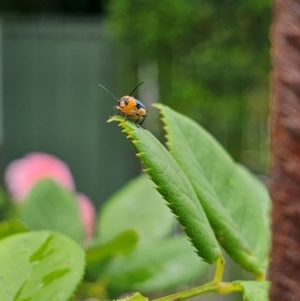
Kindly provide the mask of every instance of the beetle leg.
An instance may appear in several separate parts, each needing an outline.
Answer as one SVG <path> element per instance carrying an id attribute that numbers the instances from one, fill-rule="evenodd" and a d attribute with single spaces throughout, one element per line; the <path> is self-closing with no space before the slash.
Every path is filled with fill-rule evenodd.
<path id="1" fill-rule="evenodd" d="M 142 125 L 146 118 L 146 115 L 144 115 L 140 118 L 144 118 L 143 119 L 140 123 L 139 125 L 143 128 L 145 129 L 146 128 L 142 127 Z"/>
<path id="2" fill-rule="evenodd" d="M 115 115 L 119 115 L 117 113 L 118 111 L 116 110 L 119 110 L 119 106 L 113 106 L 113 108 Z"/>
<path id="3" fill-rule="evenodd" d="M 131 114 L 125 115 L 122 111 L 124 119 L 126 122 L 128 116 L 129 117 L 136 115 L 135 114 Z"/>
<path id="4" fill-rule="evenodd" d="M 140 121 L 140 115 L 138 114 L 137 113 L 138 117 L 135 122 L 135 124 L 138 128 L 139 127 L 142 125 L 138 124 L 139 119 Z"/>

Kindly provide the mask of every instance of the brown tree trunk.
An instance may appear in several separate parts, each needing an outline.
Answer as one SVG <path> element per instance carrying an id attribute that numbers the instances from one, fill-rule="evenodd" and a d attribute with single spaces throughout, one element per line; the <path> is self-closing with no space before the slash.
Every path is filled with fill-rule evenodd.
<path id="1" fill-rule="evenodd" d="M 272 79 L 271 108 L 271 117 L 270 121 L 271 139 L 270 143 L 271 157 L 270 180 L 270 191 L 273 204 L 272 216 L 273 222 L 272 229 L 273 233 L 270 270 L 270 278 L 272 285 L 269 298 L 273 301 L 300 301 L 300 0 L 274 0 L 274 21 L 271 33 L 273 70 Z"/>

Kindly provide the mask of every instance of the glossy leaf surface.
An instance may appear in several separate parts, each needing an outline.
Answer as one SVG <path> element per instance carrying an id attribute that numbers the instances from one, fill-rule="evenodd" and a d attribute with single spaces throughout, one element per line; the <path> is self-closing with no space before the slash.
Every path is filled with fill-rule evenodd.
<path id="1" fill-rule="evenodd" d="M 257 274 L 262 274 L 267 264 L 269 245 L 269 230 L 268 232 L 266 210 L 260 206 L 259 201 L 267 208 L 270 202 L 265 188 L 248 172 L 237 165 L 215 139 L 199 125 L 190 119 L 161 104 L 157 106 L 162 114 L 167 134 L 168 147 L 171 153 L 187 176 L 193 187 L 202 205 L 219 242 L 229 255 L 240 265 L 245 269 Z"/>
<path id="2" fill-rule="evenodd" d="M 11 301 L 47 301 L 51 300 L 62 301 L 67 301 L 71 297 L 83 275 L 84 269 L 84 251 L 71 239 L 61 234 L 47 231 L 39 231 L 20 234 L 11 236 L 0 241 L 0 300 Z"/>
<path id="3" fill-rule="evenodd" d="M 130 181 L 115 194 L 110 198 L 106 202 L 100 210 L 98 221 L 98 232 L 100 238 L 111 238 L 121 233 L 125 230 L 135 230 L 138 234 L 140 242 L 138 243 L 144 244 L 150 241 L 161 238 L 168 234 L 173 230 L 175 223 L 174 218 L 167 207 L 163 203 L 162 197 L 160 195 L 153 187 L 153 182 L 149 180 L 146 175 L 142 175 Z"/>
<path id="4" fill-rule="evenodd" d="M 265 281 L 261 282 L 255 281 L 236 281 L 232 283 L 236 283 L 242 286 L 242 290 L 243 298 L 244 301 L 269 301 L 268 292 L 269 294 L 270 283 Z"/>
<path id="5" fill-rule="evenodd" d="M 113 116 L 110 121 L 119 121 L 121 125 L 138 150 L 138 156 L 146 167 L 146 171 L 157 186 L 157 189 L 164 198 L 186 233 L 195 247 L 199 256 L 209 263 L 214 263 L 219 256 L 220 250 L 214 234 L 195 192 L 190 182 L 178 164 L 167 150 L 149 131 L 137 126 L 133 122 L 124 121 L 122 117 L 118 116 Z"/>
<path id="6" fill-rule="evenodd" d="M 109 286 L 114 292 L 121 293 L 125 291 L 140 291 L 143 293 L 155 292 L 175 287 L 179 285 L 187 284 L 196 279 L 202 274 L 207 272 L 208 264 L 201 262 L 195 253 L 193 248 L 187 240 L 186 236 L 182 235 L 173 237 L 154 244 L 142 247 L 127 255 L 116 258 L 104 269 L 102 278 L 108 282 Z"/>
<path id="7" fill-rule="evenodd" d="M 83 241 L 83 229 L 78 210 L 78 203 L 74 193 L 67 190 L 60 186 L 54 181 L 49 179 L 45 179 L 38 182 L 32 189 L 21 208 L 21 219 L 31 230 L 51 230 L 60 232 L 72 238 L 76 241 L 80 243 Z"/>
<path id="8" fill-rule="evenodd" d="M 113 258 L 113 257 L 128 253 L 133 250 L 138 242 L 138 236 L 136 232 L 132 230 L 128 230 L 121 233 L 114 238 L 106 242 L 101 243 L 101 242 L 94 245 L 87 249 L 86 254 L 86 260 L 88 265 L 95 265 L 100 263 L 109 258 Z"/>

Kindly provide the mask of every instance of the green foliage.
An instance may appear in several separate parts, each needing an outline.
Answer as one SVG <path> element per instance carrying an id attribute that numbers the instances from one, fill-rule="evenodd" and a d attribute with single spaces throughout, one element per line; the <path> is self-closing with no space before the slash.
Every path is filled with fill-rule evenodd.
<path id="1" fill-rule="evenodd" d="M 215 262 L 220 251 L 215 242 L 215 238 L 226 251 L 240 266 L 256 275 L 259 279 L 263 279 L 267 267 L 270 236 L 268 228 L 269 223 L 268 212 L 270 201 L 265 189 L 249 172 L 234 162 L 217 142 L 202 128 L 191 120 L 163 105 L 157 105 L 163 115 L 170 154 L 151 133 L 131 122 L 127 122 L 120 116 L 113 116 L 110 121 L 119 121 L 125 132 L 138 150 L 138 156 L 146 167 L 146 171 L 157 186 L 157 189 L 165 199 L 195 247 L 199 256 L 209 263 Z M 218 266 L 216 275 L 222 274 L 222 266 Z"/>
<path id="2" fill-rule="evenodd" d="M 87 265 L 94 265 L 107 259 L 112 258 L 116 256 L 128 253 L 131 251 L 133 251 L 138 241 L 138 236 L 136 232 L 132 230 L 128 230 L 121 233 L 109 241 L 105 243 L 98 243 L 94 245 L 87 249 L 86 256 Z"/>
<path id="3" fill-rule="evenodd" d="M 190 244 L 187 240 L 185 236 L 180 235 L 167 239 L 163 240 L 159 243 L 141 247 L 134 252 L 124 256 L 116 258 L 112 261 L 104 268 L 102 278 L 108 282 L 108 288 L 119 294 L 125 291 L 139 291 L 146 293 L 161 291 L 192 281 L 201 273 L 202 274 L 207 271 L 208 265 L 201 262 L 194 252 Z"/>
<path id="4" fill-rule="evenodd" d="M 148 301 L 148 298 L 147 298 L 143 296 L 139 293 L 135 293 L 131 295 L 124 298 L 119 299 L 117 300 L 124 301 Z"/>
<path id="5" fill-rule="evenodd" d="M 0 185 L 0 221 L 9 218 L 13 218 L 14 214 L 15 214 L 13 206 L 5 190 Z"/>
<path id="6" fill-rule="evenodd" d="M 31 230 L 44 230 L 42 229 L 58 231 L 72 238 L 79 243 L 83 243 L 83 228 L 80 220 L 77 200 L 72 192 L 65 189 L 52 180 L 48 179 L 40 181 L 33 187 L 22 206 L 20 214 L 21 219 Z"/>
<path id="7" fill-rule="evenodd" d="M 270 231 L 270 227 L 271 223 L 270 218 L 271 202 L 270 197 L 266 188 L 255 178 L 253 176 L 246 168 L 241 165 L 236 165 L 237 168 L 251 191 L 252 197 L 254 201 L 256 201 L 262 213 L 262 217 L 264 225 L 263 230 L 265 234 L 263 234 L 268 236 L 268 242 L 269 240 L 271 235 Z"/>
<path id="8" fill-rule="evenodd" d="M 168 289 L 195 279 L 205 272 L 205 264 L 198 260 L 191 247 L 184 236 L 170 238 L 175 228 L 175 219 L 163 203 L 160 195 L 153 187 L 153 183 L 144 175 L 132 181 L 110 198 L 99 215 L 98 234 L 90 244 L 86 246 L 86 271 L 84 280 L 76 296 L 82 298 L 92 297 L 101 298 L 117 297 L 127 286 L 127 290 L 138 290 L 147 292 Z M 64 233 L 82 242 L 79 236 L 74 235 L 74 230 L 79 225 L 77 201 L 74 195 L 51 180 L 42 180 L 34 186 L 24 203 L 19 206 L 19 214 L 23 222 L 18 220 L 7 220 L 0 223 L 0 237 L 4 242 L 8 236 L 15 237 L 17 233 L 28 230 L 23 223 L 24 221 L 30 229 L 53 229 Z M 42 251 L 56 256 L 56 247 L 52 247 L 48 241 L 38 248 L 35 239 L 28 239 L 26 249 L 34 251 L 40 247 Z M 52 267 L 45 265 L 44 270 L 49 269 L 49 276 L 53 282 L 58 281 L 62 276 L 60 270 L 51 271 Z M 22 294 L 35 296 L 36 292 L 31 290 L 31 283 L 30 288 L 25 290 Z M 9 249 L 11 245 L 4 245 L 3 249 Z M 174 274 L 172 269 L 176 269 L 178 273 Z M 50 233 L 52 238 L 51 232 L 36 232 L 40 233 Z M 69 248 L 65 251 L 73 253 Z M 68 288 L 63 292 L 68 294 Z M 64 248 L 63 242 L 60 247 Z"/>
<path id="9" fill-rule="evenodd" d="M 151 63 L 158 68 L 158 78 L 154 79 L 158 84 L 159 100 L 200 122 L 204 126 L 208 128 L 237 159 L 244 160 L 261 170 L 262 153 L 266 156 L 267 147 L 258 147 L 265 142 L 267 134 L 266 120 L 268 112 L 268 102 L 269 45 L 270 5 L 269 0 L 253 1 L 182 0 L 178 1 L 164 0 L 160 1 L 120 0 L 112 0 L 108 2 L 109 22 L 112 35 L 121 43 L 123 70 L 120 74 L 124 88 L 132 85 L 136 78 L 130 73 L 138 72 L 138 67 Z M 147 78 L 147 74 L 140 74 L 145 82 L 154 80 Z M 247 156 L 249 149 L 254 157 Z M 251 135 L 251 140 L 247 139 Z"/>
<path id="10" fill-rule="evenodd" d="M 146 171 L 157 186 L 157 189 L 162 195 L 187 234 L 198 253 L 206 262 L 213 263 L 219 258 L 220 250 L 206 216 L 191 184 L 181 168 L 170 154 L 156 138 L 149 132 L 137 127 L 134 123 L 125 122 L 122 117 L 114 116 L 112 120 L 121 121 L 121 125 L 124 127 L 124 131 L 128 134 L 139 151 L 138 156 L 146 167 Z"/>
<path id="11" fill-rule="evenodd" d="M 16 219 L 9 219 L 1 222 L 0 223 L 0 239 L 2 239 L 8 236 L 19 233 L 26 232 L 28 231 L 27 227 L 20 221 Z"/>
<path id="12" fill-rule="evenodd" d="M 212 137 L 201 127 L 190 119 L 162 105 L 157 105 L 163 117 L 164 127 L 167 133 L 167 143 L 171 153 L 187 176 L 193 187 L 220 244 L 236 262 L 244 268 L 254 273 L 259 274 L 264 270 L 268 262 L 269 235 L 265 220 L 268 216 L 266 211 L 264 216 L 257 200 L 269 207 L 270 200 L 262 184 L 249 175 L 246 170 L 241 171 L 216 140 Z"/>
<path id="13" fill-rule="evenodd" d="M 261 282 L 251 281 L 236 281 L 232 284 L 237 284 L 241 286 L 242 286 L 242 291 L 243 297 L 245 301 L 267 301 L 269 300 L 268 296 L 268 292 L 270 287 L 270 283 L 265 281 Z"/>
<path id="14" fill-rule="evenodd" d="M 127 184 L 110 198 L 99 212 L 98 229 L 98 236 L 95 242 L 87 251 L 87 271 L 90 278 L 97 279 L 106 285 L 112 297 L 116 297 L 125 291 L 131 291 L 154 292 L 168 289 L 195 279 L 204 273 L 206 265 L 198 260 L 187 240 L 184 236 L 171 237 L 175 227 L 175 219 L 164 204 L 160 195 L 153 187 L 153 183 L 145 175 L 141 175 Z"/>
<path id="15" fill-rule="evenodd" d="M 222 294 L 239 291 L 247 301 L 266 301 L 269 283 L 263 281 L 267 267 L 270 236 L 269 229 L 269 218 L 270 200 L 265 187 L 243 167 L 233 161 L 216 140 L 195 122 L 160 103 L 159 108 L 165 127 L 169 151 L 148 131 L 116 115 L 110 119 L 119 122 L 138 150 L 138 156 L 146 167 L 146 171 L 156 185 L 158 192 L 153 188 L 153 184 L 145 175 L 133 180 L 108 200 L 99 216 L 97 237 L 86 247 L 86 275 L 75 298 L 93 297 L 103 299 L 114 298 L 125 292 L 138 291 L 145 293 L 154 293 L 179 286 L 195 279 L 207 272 L 208 264 L 215 263 L 216 269 L 213 280 L 201 286 L 160 298 L 155 301 L 181 300 L 210 292 Z M 58 233 L 47 231 L 18 233 L 29 230 L 19 220 L 7 220 L 0 224 L 0 299 L 18 301 L 33 300 L 69 300 L 83 275 L 84 252 L 73 240 Z M 82 244 L 83 234 L 76 196 L 51 180 L 42 180 L 34 186 L 24 203 L 19 207 L 22 220 L 30 229 L 52 229 L 64 233 Z M 224 262 L 222 254 L 223 249 L 244 269 L 251 272 L 259 281 L 243 281 L 223 282 Z M 174 235 L 176 223 L 167 206 L 172 210 L 188 237 L 181 234 Z M 138 293 L 124 299 L 147 299 Z M 161 196 L 165 199 L 166 207 Z"/>
<path id="16" fill-rule="evenodd" d="M 99 279 L 99 275 L 103 272 L 103 267 L 112 260 L 116 257 L 129 253 L 135 250 L 137 244 L 139 240 L 136 232 L 132 230 L 126 230 L 113 238 L 107 241 L 103 241 L 100 236 L 91 246 L 89 246 L 86 251 L 86 265 L 87 263 L 86 274 L 88 280 L 96 281 Z"/>
<path id="17" fill-rule="evenodd" d="M 61 234 L 47 231 L 40 231 L 14 235 L 0 241 L 0 277 L 1 281 L 0 292 L 0 299 L 7 301 L 23 301 L 27 300 L 38 301 L 47 301 L 51 300 L 62 301 L 66 301 L 70 298 L 83 275 L 84 267 L 84 252 L 75 242 Z"/>
<path id="18" fill-rule="evenodd" d="M 153 183 L 145 176 L 141 176 L 125 185 L 121 190 L 108 199 L 101 209 L 98 221 L 98 234 L 102 239 L 114 237 L 116 235 L 123 232 L 125 230 L 135 230 L 138 234 L 140 244 L 146 244 L 147 242 L 159 239 L 170 233 L 174 227 L 174 219 L 162 202 L 159 194 L 153 187 Z"/>

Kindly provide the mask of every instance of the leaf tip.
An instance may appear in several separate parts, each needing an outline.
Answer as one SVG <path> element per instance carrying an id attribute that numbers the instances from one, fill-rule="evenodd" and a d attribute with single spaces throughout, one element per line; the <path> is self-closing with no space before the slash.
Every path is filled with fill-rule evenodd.
<path id="1" fill-rule="evenodd" d="M 159 109 L 161 105 L 160 103 L 152 103 L 152 106 Z"/>
<path id="2" fill-rule="evenodd" d="M 123 120 L 123 118 L 121 116 L 117 115 L 112 115 L 114 116 L 109 116 L 109 119 L 106 121 L 109 122 L 117 121 L 122 122 Z"/>

